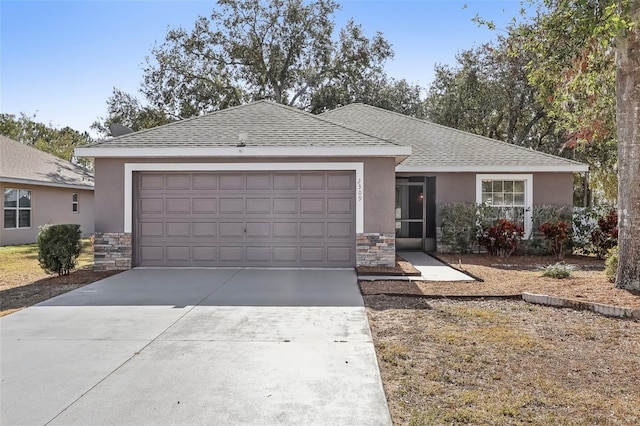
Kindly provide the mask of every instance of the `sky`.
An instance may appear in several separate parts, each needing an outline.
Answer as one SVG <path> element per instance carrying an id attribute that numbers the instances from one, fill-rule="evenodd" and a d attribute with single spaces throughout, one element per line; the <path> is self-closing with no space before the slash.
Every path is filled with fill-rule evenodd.
<path id="1" fill-rule="evenodd" d="M 66 1 L 47 0 L 0 0 L 0 113 L 35 115 L 35 120 L 58 127 L 69 126 L 80 131 L 88 131 L 92 122 L 106 115 L 106 102 L 114 87 L 136 95 L 143 75 L 142 67 L 154 44 L 160 44 L 170 28 L 182 27 L 190 30 L 199 15 L 208 16 L 215 5 L 215 1 L 193 0 L 118 0 L 103 1 L 85 0 Z M 475 15 L 495 21 L 497 28 L 504 28 L 522 7 L 520 0 L 338 0 L 342 7 L 335 15 L 336 28 L 340 28 L 351 18 L 362 26 L 367 36 L 372 36 L 379 30 L 392 45 L 396 56 L 387 63 L 386 69 L 389 76 L 427 87 L 433 78 L 436 63 L 454 65 L 456 52 L 478 46 L 495 38 L 498 34 L 471 21 Z"/>

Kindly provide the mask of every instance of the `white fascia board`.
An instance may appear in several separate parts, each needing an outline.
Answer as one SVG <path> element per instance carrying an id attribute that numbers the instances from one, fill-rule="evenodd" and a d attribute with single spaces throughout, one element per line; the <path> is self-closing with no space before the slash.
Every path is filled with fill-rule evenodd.
<path id="1" fill-rule="evenodd" d="M 113 148 L 81 147 L 74 150 L 75 157 L 103 158 L 181 158 L 204 157 L 305 157 L 407 157 L 411 155 L 411 146 L 384 146 L 380 147 L 352 146 L 348 147 L 332 146 L 328 147 L 247 147 L 221 148 L 158 147 L 150 148 Z"/>
<path id="2" fill-rule="evenodd" d="M 316 163 L 125 163 L 124 180 L 124 232 L 132 233 L 133 209 L 133 172 L 148 171 L 162 172 L 167 171 L 181 171 L 185 172 L 208 171 L 228 171 L 243 172 L 266 171 L 332 171 L 345 170 L 354 171 L 356 176 L 355 188 L 356 194 L 356 233 L 364 233 L 364 166 L 362 162 L 320 162 Z"/>
<path id="3" fill-rule="evenodd" d="M 71 184 L 52 182 L 48 182 L 24 179 L 0 177 L 0 182 L 12 183 L 37 186 L 54 187 L 94 191 L 94 185 L 85 185 Z"/>
<path id="4" fill-rule="evenodd" d="M 481 165 L 473 166 L 423 166 L 401 165 L 396 166 L 396 172 L 401 173 L 434 173 L 457 172 L 488 173 L 521 173 L 544 172 L 588 172 L 589 166 L 585 164 L 569 164 L 565 166 L 546 166 L 542 165 L 534 166 L 486 166 Z"/>

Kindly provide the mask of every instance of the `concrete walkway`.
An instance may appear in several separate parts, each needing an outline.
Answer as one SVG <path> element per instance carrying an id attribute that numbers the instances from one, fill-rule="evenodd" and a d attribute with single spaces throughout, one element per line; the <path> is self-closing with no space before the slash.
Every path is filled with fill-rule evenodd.
<path id="1" fill-rule="evenodd" d="M 0 319 L 0 424 L 5 425 L 187 425 L 198 424 L 235 425 L 391 425 L 365 311 L 353 270 L 173 269 L 169 270 L 135 269 L 114 276 Z"/>
<path id="2" fill-rule="evenodd" d="M 459 271 L 420 251 L 402 251 L 397 254 L 412 264 L 415 268 L 421 272 L 421 276 L 401 276 L 397 277 L 381 276 L 359 276 L 358 279 L 368 281 L 383 280 L 387 280 L 391 279 L 395 280 L 418 281 L 475 281 L 475 279 Z"/>

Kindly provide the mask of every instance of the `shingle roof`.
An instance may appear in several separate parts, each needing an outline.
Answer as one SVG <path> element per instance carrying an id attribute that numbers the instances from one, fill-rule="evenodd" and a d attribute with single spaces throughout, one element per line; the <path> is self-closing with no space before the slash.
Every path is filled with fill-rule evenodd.
<path id="1" fill-rule="evenodd" d="M 93 189 L 93 177 L 91 173 L 80 167 L 62 159 L 6 137 L 0 134 L 0 181 L 29 183 L 43 185 Z"/>
<path id="2" fill-rule="evenodd" d="M 494 168 L 504 171 L 509 169 L 522 170 L 528 168 L 541 170 L 547 168 L 571 171 L 586 170 L 587 166 L 582 163 L 477 135 L 363 104 L 351 104 L 319 115 L 325 119 L 399 144 L 412 146 L 412 155 L 400 164 L 399 170 L 432 170 L 437 171 L 474 169 L 479 171 Z"/>
<path id="3" fill-rule="evenodd" d="M 246 147 L 329 147 L 335 146 L 370 147 L 393 147 L 398 145 L 391 142 L 324 120 L 319 117 L 297 109 L 269 101 L 258 101 L 253 103 L 218 111 L 194 118 L 179 121 L 162 126 L 105 140 L 89 146 L 91 148 L 177 148 L 181 147 L 198 148 L 231 148 L 239 145 L 239 133 L 247 133 Z"/>

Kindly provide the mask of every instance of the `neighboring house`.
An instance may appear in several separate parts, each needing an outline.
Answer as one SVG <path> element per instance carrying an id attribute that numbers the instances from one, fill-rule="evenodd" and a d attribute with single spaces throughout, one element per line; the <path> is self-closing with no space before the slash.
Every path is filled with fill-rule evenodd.
<path id="1" fill-rule="evenodd" d="M 0 246 L 30 243 L 36 242 L 40 226 L 47 224 L 69 223 L 80 224 L 83 235 L 87 236 L 93 233 L 94 203 L 93 179 L 91 174 L 84 169 L 57 157 L 0 135 L 0 190 L 3 194 L 3 223 L 0 229 Z"/>
<path id="2" fill-rule="evenodd" d="M 75 150 L 78 156 L 95 158 L 96 199 L 95 234 L 95 267 L 99 269 L 125 269 L 136 266 L 239 266 L 340 267 L 395 264 L 395 246 L 427 248 L 434 237 L 438 203 L 478 200 L 491 201 L 498 198 L 498 183 L 503 200 L 508 195 L 515 206 L 543 203 L 571 204 L 572 172 L 587 170 L 585 165 L 431 124 L 364 105 L 353 105 L 319 116 L 267 101 L 261 101 L 118 137 Z M 418 207 L 422 216 L 414 218 Z"/>

